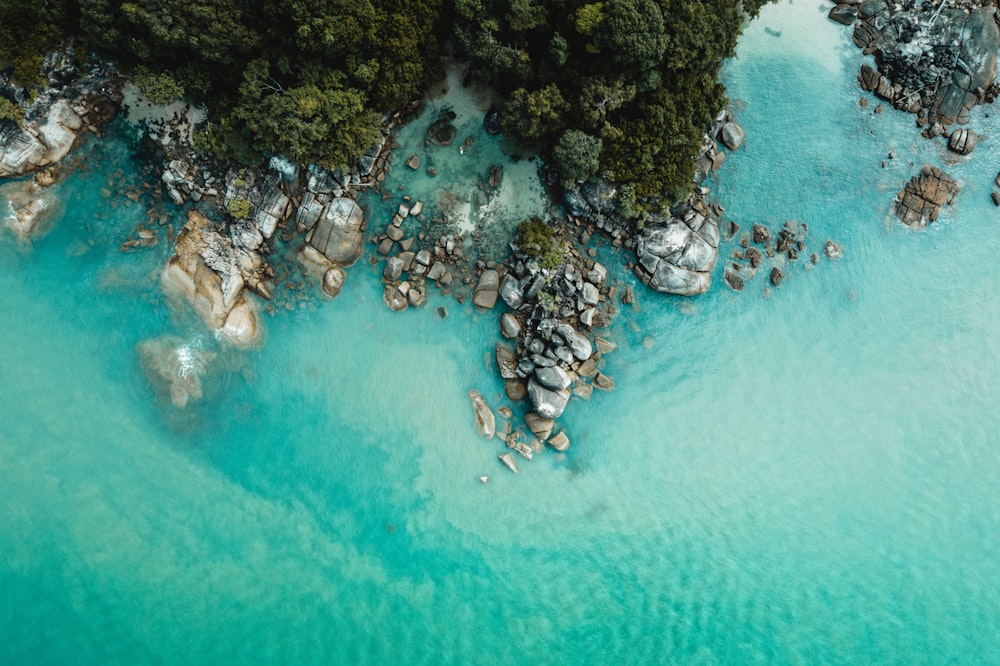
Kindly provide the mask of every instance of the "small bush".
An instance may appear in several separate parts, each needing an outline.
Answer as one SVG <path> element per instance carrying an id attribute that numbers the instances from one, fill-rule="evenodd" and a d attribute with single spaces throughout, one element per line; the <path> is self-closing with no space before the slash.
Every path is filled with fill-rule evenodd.
<path id="1" fill-rule="evenodd" d="M 229 215 L 236 219 L 245 219 L 249 216 L 250 210 L 250 202 L 247 200 L 242 198 L 238 198 L 231 201 L 227 208 Z"/>
<path id="2" fill-rule="evenodd" d="M 521 222 L 518 226 L 518 245 L 527 255 L 538 260 L 542 268 L 553 269 L 559 266 L 563 259 L 563 250 L 556 238 L 554 230 L 540 218 L 536 216 Z"/>

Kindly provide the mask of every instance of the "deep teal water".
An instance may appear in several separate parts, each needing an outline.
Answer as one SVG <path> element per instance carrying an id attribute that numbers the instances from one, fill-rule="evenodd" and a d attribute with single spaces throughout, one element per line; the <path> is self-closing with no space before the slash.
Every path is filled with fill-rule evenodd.
<path id="1" fill-rule="evenodd" d="M 925 233 L 908 232 L 890 218 L 891 197 L 923 162 L 946 164 L 940 146 L 919 138 L 909 116 L 860 109 L 853 77 L 861 56 L 813 2 L 767 7 L 724 74 L 749 138 L 712 185 L 737 222 L 804 220 L 811 252 L 830 237 L 845 246 L 844 259 L 789 267 L 786 283 L 765 298 L 763 274 L 738 295 L 721 284 L 697 299 L 661 298 L 639 288 L 640 308 L 624 312 L 607 335 L 620 345 L 604 369 L 618 381 L 617 391 L 572 403 L 565 425 L 574 445 L 564 458 L 545 453 L 511 476 L 495 460 L 500 444 L 478 438 L 465 392 L 475 386 L 497 408 L 502 390 L 484 360 L 495 340 L 495 319 L 437 296 L 422 310 L 393 315 L 383 305 L 375 270 L 359 262 L 339 298 L 266 318 L 266 344 L 245 355 L 219 349 L 203 402 L 182 413 L 158 404 L 139 367 L 135 344 L 169 331 L 205 348 L 218 349 L 196 322 L 169 312 L 156 285 L 168 245 L 122 255 L 117 247 L 146 216 L 141 206 L 99 194 L 116 172 L 138 179 L 127 141 L 106 141 L 81 150 L 81 169 L 59 187 L 67 211 L 51 232 L 26 249 L 4 235 L 0 248 L 0 603 L 0 664 L 377 663 L 997 663 L 1000 659 L 1000 419 L 995 405 L 998 377 L 1000 215 L 988 198 L 999 165 L 992 108 L 976 119 L 984 137 L 972 157 L 947 166 L 964 184 L 957 202 Z"/>

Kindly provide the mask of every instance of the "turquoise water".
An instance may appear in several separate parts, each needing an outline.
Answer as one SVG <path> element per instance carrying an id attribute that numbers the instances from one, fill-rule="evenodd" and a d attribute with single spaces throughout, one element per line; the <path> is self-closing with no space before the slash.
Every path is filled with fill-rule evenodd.
<path id="1" fill-rule="evenodd" d="M 861 61 L 845 30 L 827 21 L 814 2 L 767 7 L 724 74 L 748 136 L 745 148 L 728 158 L 715 189 L 737 222 L 804 220 L 811 252 L 831 237 L 844 246 L 843 260 L 789 266 L 785 283 L 765 298 L 763 273 L 738 294 L 721 284 L 696 300 L 661 298 L 638 286 L 640 308 L 625 311 L 607 335 L 620 345 L 605 367 L 619 388 L 570 405 L 564 425 L 574 444 L 564 458 L 546 452 L 511 476 L 495 461 L 500 443 L 479 439 L 465 392 L 477 387 L 495 409 L 502 389 L 484 360 L 496 339 L 495 319 L 435 295 L 424 309 L 395 315 L 384 308 L 375 272 L 359 261 L 339 298 L 265 318 L 266 344 L 245 355 L 220 350 L 196 322 L 170 313 L 156 284 L 168 244 L 125 255 L 116 248 L 146 216 L 141 207 L 99 194 L 116 172 L 133 173 L 127 142 L 92 144 L 78 158 L 87 168 L 58 186 L 67 212 L 51 232 L 24 249 L 5 234 L 0 245 L 0 405 L 0 664 L 383 663 L 998 663 L 1000 656 L 1000 423 L 994 400 L 999 386 L 998 214 L 988 197 L 999 164 L 994 117 L 976 119 L 985 135 L 973 156 L 947 168 L 964 183 L 957 202 L 925 233 L 908 232 L 890 218 L 891 197 L 924 161 L 943 165 L 941 148 L 918 137 L 908 115 L 860 109 L 853 77 Z M 217 352 L 202 402 L 181 413 L 157 402 L 139 367 L 135 344 L 168 332 Z"/>

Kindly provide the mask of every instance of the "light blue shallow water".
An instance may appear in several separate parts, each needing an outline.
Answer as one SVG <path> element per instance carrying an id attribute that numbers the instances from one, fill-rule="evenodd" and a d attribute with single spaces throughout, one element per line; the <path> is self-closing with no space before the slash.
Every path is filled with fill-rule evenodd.
<path id="1" fill-rule="evenodd" d="M 1000 418 L 997 414 L 1000 216 L 988 197 L 999 164 L 994 118 L 979 118 L 984 137 L 972 158 L 948 167 L 965 185 L 957 201 L 927 233 L 910 233 L 888 218 L 892 195 L 923 162 L 942 163 L 941 147 L 918 138 L 909 116 L 860 110 L 853 78 L 861 57 L 812 2 L 768 7 L 746 36 L 725 77 L 748 135 L 746 146 L 727 160 L 717 189 L 730 216 L 746 228 L 753 222 L 808 222 L 810 251 L 832 237 L 845 247 L 845 259 L 789 267 L 786 282 L 765 299 L 763 274 L 737 295 L 718 281 L 711 294 L 691 300 L 661 298 L 639 288 L 641 309 L 623 313 L 607 336 L 620 345 L 605 366 L 619 389 L 571 404 L 565 426 L 574 444 L 564 459 L 547 452 L 511 476 L 495 460 L 500 444 L 478 439 L 465 392 L 475 386 L 497 407 L 502 388 L 483 361 L 495 341 L 495 319 L 443 299 L 399 316 L 385 309 L 375 274 L 359 263 L 338 300 L 268 318 L 265 346 L 246 355 L 220 351 L 202 403 L 183 413 L 157 405 L 138 365 L 136 343 L 170 331 L 214 349 L 195 322 L 176 320 L 161 301 L 155 281 L 167 247 L 121 256 L 116 247 L 145 216 L 136 204 L 111 209 L 98 192 L 116 168 L 129 173 L 126 144 L 106 142 L 81 153 L 86 169 L 59 186 L 68 210 L 51 233 L 24 249 L 5 236 L 0 246 L 0 406 L 0 664 L 250 663 L 1000 663 Z M 449 306 L 447 320 L 433 314 L 437 304 Z"/>

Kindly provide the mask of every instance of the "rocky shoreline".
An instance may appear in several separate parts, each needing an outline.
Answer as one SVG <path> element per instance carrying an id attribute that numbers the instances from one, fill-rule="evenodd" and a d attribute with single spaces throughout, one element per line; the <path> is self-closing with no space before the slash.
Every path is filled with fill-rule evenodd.
<path id="1" fill-rule="evenodd" d="M 858 78 L 859 86 L 900 110 L 914 114 L 922 135 L 928 139 L 944 138 L 950 151 L 962 156 L 971 155 L 979 138 L 973 130 L 960 126 L 968 123 L 975 106 L 994 103 L 1000 91 L 997 81 L 997 52 L 1000 47 L 1000 18 L 994 3 L 977 0 L 943 0 L 936 4 L 908 0 L 893 3 L 886 0 L 865 0 L 836 5 L 829 13 L 830 20 L 853 28 L 852 40 L 865 54 L 874 56 L 875 67 L 863 63 Z M 923 165 L 920 171 L 899 192 L 895 200 L 895 214 L 909 228 L 922 229 L 937 219 L 941 208 L 954 200 L 960 189 L 956 180 L 937 167 Z M 993 190 L 992 199 L 1000 207 L 1000 192 Z M 1000 189 L 999 173 L 994 180 Z M 867 98 L 862 98 L 862 106 L 867 105 Z"/>
<path id="2" fill-rule="evenodd" d="M 425 304 L 430 283 L 462 303 L 468 298 L 481 313 L 497 309 L 501 336 L 493 355 L 510 401 L 526 403 L 522 428 L 512 426 L 513 410 L 500 406 L 501 426 L 479 392 L 470 392 L 479 431 L 488 438 L 497 433 L 509 449 L 528 459 L 548 446 L 561 454 L 571 446 L 567 432 L 556 427 L 572 395 L 588 400 L 594 390 L 613 390 L 615 380 L 604 372 L 604 359 L 616 346 L 599 332 L 611 325 L 620 304 L 631 305 L 636 297 L 633 288 L 610 278 L 588 243 L 603 234 L 613 247 L 635 251 L 634 274 L 657 292 L 691 296 L 708 290 L 718 254 L 721 207 L 707 204 L 708 189 L 699 184 L 723 161 L 722 147 L 739 148 L 743 131 L 724 113 L 706 135 L 693 196 L 669 215 L 653 215 L 640 227 L 615 219 L 615 187 L 601 181 L 565 191 L 565 212 L 555 207 L 544 222 L 558 247 L 559 265 L 543 266 L 535 256 L 511 241 L 507 258 L 498 262 L 483 254 L 478 231 L 464 232 L 449 222 L 446 208 L 427 219 L 423 202 L 382 187 L 392 167 L 393 129 L 416 109 L 415 105 L 387 119 L 382 139 L 344 174 L 273 158 L 264 168 L 252 169 L 211 159 L 191 146 L 191 114 L 184 111 L 152 119 L 143 130 L 163 156 L 156 192 L 186 211 L 187 220 L 175 236 L 169 231 L 173 249 L 159 280 L 168 302 L 194 311 L 217 336 L 238 348 L 250 348 L 262 341 L 261 314 L 296 307 L 296 299 L 275 304 L 275 293 L 305 292 L 317 281 L 328 298 L 338 295 L 349 267 L 363 255 L 366 239 L 376 246 L 368 261 L 383 264 L 384 303 L 396 312 Z M 26 192 L 6 194 L 29 210 L 54 175 L 50 168 L 69 153 L 83 131 L 97 131 L 118 113 L 127 82 L 108 67 L 96 67 L 86 75 L 70 67 L 72 52 L 51 59 L 46 70 L 50 85 L 29 110 L 24 123 L 0 127 L 0 175 L 10 178 L 36 172 L 35 179 L 17 182 Z M 200 380 L 214 356 L 205 352 L 194 360 L 180 341 L 166 336 L 139 344 L 140 361 L 154 387 L 180 410 L 202 397 Z M 381 192 L 382 201 L 401 200 L 388 226 L 367 237 L 369 221 L 357 198 L 365 190 Z M 427 144 L 450 147 L 456 135 L 446 113 L 428 127 Z M 131 252 L 156 244 L 156 233 L 142 227 L 118 249 Z M 480 185 L 487 201 L 501 187 L 503 168 L 494 164 Z M 21 239 L 30 239 L 34 225 L 19 222 L 16 231 Z M 419 157 L 407 158 L 404 168 L 419 169 Z M 468 149 L 471 137 L 456 150 Z"/>

